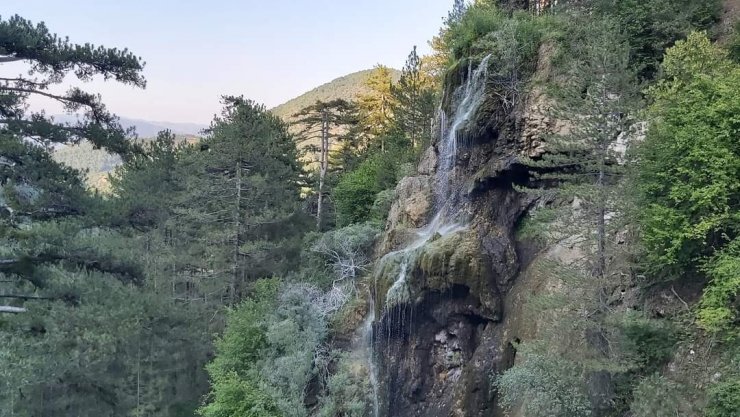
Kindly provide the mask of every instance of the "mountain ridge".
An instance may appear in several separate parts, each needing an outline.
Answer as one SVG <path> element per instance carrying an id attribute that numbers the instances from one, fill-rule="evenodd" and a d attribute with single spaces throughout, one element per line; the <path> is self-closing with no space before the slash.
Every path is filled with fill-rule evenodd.
<path id="1" fill-rule="evenodd" d="M 367 91 L 365 83 L 369 76 L 374 70 L 374 68 L 359 71 L 342 76 L 321 85 L 281 104 L 270 109 L 271 112 L 286 121 L 291 121 L 292 115 L 317 101 L 329 101 L 337 99 L 342 99 L 350 101 L 355 100 L 363 93 Z M 394 81 L 398 81 L 401 75 L 401 71 L 389 67 Z"/>

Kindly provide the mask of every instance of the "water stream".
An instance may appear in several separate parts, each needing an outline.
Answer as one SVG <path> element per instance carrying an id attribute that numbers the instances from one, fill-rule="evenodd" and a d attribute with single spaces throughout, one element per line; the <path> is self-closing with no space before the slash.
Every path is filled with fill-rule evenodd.
<path id="1" fill-rule="evenodd" d="M 490 55 L 484 58 L 475 70 L 470 63 L 465 84 L 456 89 L 452 98 L 456 104 L 454 114 L 449 125 L 444 111 L 439 111 L 439 123 L 441 128 L 440 139 L 438 143 L 438 159 L 433 188 L 434 198 L 434 215 L 428 225 L 416 231 L 416 238 L 404 248 L 387 254 L 378 261 L 379 268 L 392 260 L 400 258 L 397 277 L 386 293 L 383 315 L 388 315 L 391 307 L 410 302 L 411 294 L 406 282 L 409 268 L 419 250 L 432 239 L 459 232 L 466 229 L 465 219 L 461 218 L 457 201 L 458 190 L 452 190 L 451 177 L 455 167 L 459 145 L 466 140 L 466 128 L 485 98 L 485 88 Z M 367 352 L 368 367 L 373 394 L 373 417 L 380 417 L 380 406 L 379 379 L 374 329 L 375 321 L 384 317 L 376 317 L 375 308 L 375 300 L 371 298 L 369 312 L 365 320 L 363 329 Z M 386 317 L 389 335 L 395 325 L 393 317 Z M 401 321 L 400 326 L 405 321 L 405 317 L 399 317 Z M 400 314 L 404 314 L 405 310 L 400 308 Z"/>

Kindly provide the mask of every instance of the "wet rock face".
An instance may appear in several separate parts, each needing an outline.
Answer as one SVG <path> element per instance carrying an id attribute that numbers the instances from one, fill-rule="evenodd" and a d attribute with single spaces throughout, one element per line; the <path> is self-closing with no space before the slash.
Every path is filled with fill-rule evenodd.
<path id="1" fill-rule="evenodd" d="M 488 95 L 460 135 L 452 170 L 445 175 L 450 193 L 447 202 L 466 218 L 467 227 L 449 234 L 431 237 L 422 245 L 412 251 L 404 251 L 422 226 L 429 224 L 435 208 L 435 190 L 439 189 L 437 172 L 445 161 L 440 155 L 441 143 L 436 143 L 425 152 L 416 175 L 402 180 L 398 187 L 378 256 L 387 255 L 376 269 L 374 343 L 378 368 L 380 416 L 470 417 L 499 416 L 491 386 L 493 376 L 513 365 L 514 355 L 509 338 L 519 330 L 511 330 L 505 306 L 511 305 L 511 294 L 526 260 L 534 255 L 522 251 L 515 237 L 515 227 L 535 202 L 533 198 L 515 190 L 517 186 L 528 185 L 530 173 L 520 160 L 538 152 L 538 138 L 551 133 L 557 126 L 553 121 L 541 116 L 544 101 L 534 91 L 520 110 L 511 115 L 502 115 L 492 95 Z M 459 74 L 450 74 L 447 79 L 463 83 L 469 71 L 462 65 Z M 401 265 L 406 265 L 402 283 L 398 281 Z M 446 107 L 452 105 L 447 93 Z"/>
<path id="2" fill-rule="evenodd" d="M 376 346 L 381 354 L 378 359 L 381 368 L 385 370 L 381 375 L 382 397 L 381 415 L 394 416 L 448 416 L 460 390 L 460 384 L 470 387 L 466 380 L 470 378 L 468 370 L 489 321 L 479 315 L 481 308 L 480 303 L 465 287 L 455 286 L 445 293 L 427 292 L 423 301 L 413 307 L 401 306 L 386 311 L 387 319 L 378 323 Z M 479 387 L 476 391 L 487 391 L 487 387 Z M 393 322 L 393 328 L 386 327 Z"/>
<path id="3" fill-rule="evenodd" d="M 407 285 L 408 297 L 406 301 L 384 309 L 383 295 L 396 275 L 398 263 L 389 262 L 384 285 L 380 284 L 376 347 L 379 357 L 382 416 L 441 416 L 480 417 L 492 415 L 495 405 L 490 381 L 494 374 L 510 366 L 498 325 L 504 314 L 503 299 L 516 278 L 520 267 L 514 236 L 515 225 L 532 201 L 513 189 L 516 165 L 510 162 L 518 152 L 514 142 L 493 152 L 494 143 L 503 143 L 497 138 L 480 138 L 479 144 L 471 146 L 468 158 L 462 158 L 458 183 L 462 184 L 490 164 L 501 168 L 483 172 L 474 187 L 466 191 L 468 200 L 463 209 L 470 213 L 470 221 L 468 229 L 432 240 L 417 250 L 408 268 Z M 387 235 L 399 245 L 409 220 L 405 211 L 396 211 L 403 220 L 390 220 Z M 417 178 L 402 184 L 402 188 L 421 183 Z"/>

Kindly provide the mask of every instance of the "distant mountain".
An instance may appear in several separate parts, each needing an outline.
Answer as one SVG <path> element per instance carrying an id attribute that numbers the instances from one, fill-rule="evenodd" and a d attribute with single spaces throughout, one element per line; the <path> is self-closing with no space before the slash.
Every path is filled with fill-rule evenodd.
<path id="1" fill-rule="evenodd" d="M 355 100 L 363 93 L 367 91 L 365 84 L 373 70 L 370 69 L 349 74 L 322 85 L 316 88 L 272 109 L 271 112 L 287 121 L 296 113 L 317 101 L 329 101 L 337 99 L 344 99 L 350 101 Z M 391 71 L 395 82 L 400 78 L 401 72 L 392 68 Z"/>
<path id="2" fill-rule="evenodd" d="M 121 123 L 124 127 L 128 127 L 132 126 L 136 128 L 138 136 L 144 138 L 155 137 L 161 130 L 169 130 L 178 135 L 200 136 L 202 131 L 208 127 L 207 125 L 192 123 L 166 122 L 158 121 L 150 121 L 138 119 L 130 119 L 121 117 Z"/>
<path id="3" fill-rule="evenodd" d="M 120 117 L 121 124 L 124 128 L 135 127 L 139 138 L 155 138 L 159 132 L 165 130 L 169 130 L 178 135 L 196 136 L 200 136 L 202 130 L 208 127 L 207 125 L 192 123 L 169 122 L 163 121 L 153 121 Z M 74 122 L 77 117 L 70 115 L 55 115 L 54 119 L 59 122 Z"/>

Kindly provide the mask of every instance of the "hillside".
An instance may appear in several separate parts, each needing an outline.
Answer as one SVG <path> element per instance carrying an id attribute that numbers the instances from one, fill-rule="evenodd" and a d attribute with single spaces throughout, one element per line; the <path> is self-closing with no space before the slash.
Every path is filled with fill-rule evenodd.
<path id="1" fill-rule="evenodd" d="M 373 69 L 368 69 L 343 76 L 320 86 L 314 89 L 271 109 L 271 112 L 285 120 L 289 120 L 290 116 L 298 112 L 302 109 L 318 101 L 329 101 L 337 99 L 354 100 L 365 91 L 365 83 Z M 400 76 L 401 72 L 392 68 L 393 78 L 397 81 Z"/>
<path id="2" fill-rule="evenodd" d="M 360 95 L 367 91 L 365 84 L 373 69 L 368 69 L 343 76 L 316 88 L 284 103 L 270 110 L 274 114 L 278 116 L 288 123 L 292 122 L 292 116 L 306 107 L 319 101 L 329 101 L 339 99 L 343 99 L 349 101 L 353 101 L 358 99 Z M 302 159 L 310 168 L 318 159 L 318 153 L 307 153 Z M 311 145 L 318 145 L 318 139 L 299 141 L 297 146 L 302 150 Z M 395 69 L 390 69 L 395 83 L 400 78 L 401 72 Z M 300 131 L 300 126 L 291 126 L 290 130 L 294 133 Z"/>
<path id="3" fill-rule="evenodd" d="M 117 155 L 113 155 L 102 149 L 95 149 L 91 143 L 87 142 L 83 142 L 76 145 L 65 145 L 56 147 L 52 155 L 55 161 L 76 169 L 83 171 L 88 186 L 99 191 L 107 191 L 109 187 L 108 174 L 112 173 L 117 166 L 121 164 L 121 158 Z M 175 139 L 179 142 L 185 142 L 192 143 L 199 140 L 198 136 L 191 135 L 177 134 Z M 139 141 L 144 142 L 151 140 L 153 137 L 142 137 Z"/>

